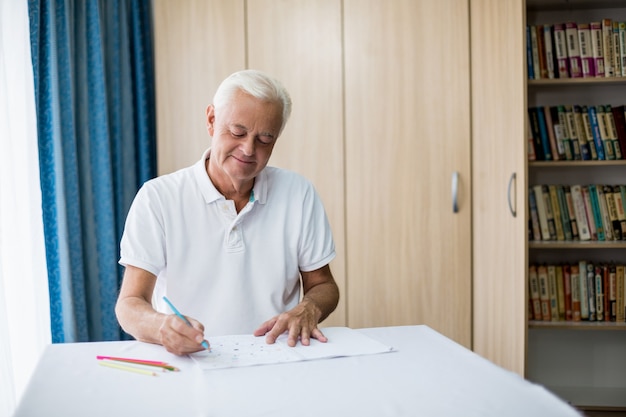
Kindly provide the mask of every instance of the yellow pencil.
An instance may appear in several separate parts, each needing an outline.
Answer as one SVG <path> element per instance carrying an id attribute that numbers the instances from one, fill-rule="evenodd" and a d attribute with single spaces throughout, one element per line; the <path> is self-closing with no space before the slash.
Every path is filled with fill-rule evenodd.
<path id="1" fill-rule="evenodd" d="M 155 372 L 127 365 L 123 365 L 118 363 L 114 363 L 106 361 L 101 361 L 97 361 L 100 365 L 117 369 L 122 370 L 153 376 L 159 376 Z"/>

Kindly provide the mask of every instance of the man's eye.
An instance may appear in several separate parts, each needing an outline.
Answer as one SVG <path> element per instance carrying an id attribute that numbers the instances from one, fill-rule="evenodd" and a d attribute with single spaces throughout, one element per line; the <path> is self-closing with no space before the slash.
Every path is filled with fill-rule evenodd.
<path id="1" fill-rule="evenodd" d="M 243 137 L 247 134 L 244 132 L 232 132 L 232 135 L 236 137 Z"/>

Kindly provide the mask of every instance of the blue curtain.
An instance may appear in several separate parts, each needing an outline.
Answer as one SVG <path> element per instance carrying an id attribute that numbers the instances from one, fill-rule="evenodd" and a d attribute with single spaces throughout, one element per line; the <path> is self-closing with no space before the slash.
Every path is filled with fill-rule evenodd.
<path id="1" fill-rule="evenodd" d="M 116 320 L 114 309 L 123 270 L 118 264 L 120 240 L 127 211 L 138 188 L 156 174 L 155 109 L 150 0 L 29 0 L 29 11 L 32 55 L 35 83 L 44 230 L 49 283 L 53 343 L 126 339 Z"/>

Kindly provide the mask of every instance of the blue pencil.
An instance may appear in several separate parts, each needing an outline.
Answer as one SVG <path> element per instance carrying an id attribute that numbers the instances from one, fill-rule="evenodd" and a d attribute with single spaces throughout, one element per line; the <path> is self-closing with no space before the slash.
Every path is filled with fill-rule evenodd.
<path id="1" fill-rule="evenodd" d="M 169 300 L 166 296 L 163 296 L 163 299 L 168 305 L 175 314 L 180 318 L 188 325 L 192 328 L 192 325 L 187 318 L 180 313 L 176 308 Z M 206 350 L 210 350 L 208 343 L 204 340 L 201 344 Z"/>

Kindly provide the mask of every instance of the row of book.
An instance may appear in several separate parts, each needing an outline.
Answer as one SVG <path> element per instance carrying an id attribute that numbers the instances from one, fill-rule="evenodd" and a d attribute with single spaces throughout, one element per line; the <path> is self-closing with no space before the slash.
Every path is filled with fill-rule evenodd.
<path id="1" fill-rule="evenodd" d="M 607 160 L 626 159 L 626 108 L 623 104 L 619 106 L 603 105 L 559 105 L 557 106 L 547 106 L 529 107 L 528 112 L 528 157 L 530 161 L 573 160 Z"/>
<path id="2" fill-rule="evenodd" d="M 573 22 L 538 25 L 529 25 L 526 29 L 527 61 L 528 79 L 578 78 L 601 77 L 619 77 L 626 76 L 626 23 L 607 18 L 600 21 L 579 23 Z"/>
<path id="3" fill-rule="evenodd" d="M 529 241 L 605 241 L 626 240 L 626 185 L 579 185 L 540 184 L 529 187 Z"/>
<path id="4" fill-rule="evenodd" d="M 588 261 L 581 261 L 577 263 L 549 264 L 530 264 L 529 269 L 529 318 L 540 321 L 605 321 L 624 322 L 626 315 L 625 307 L 626 289 L 624 281 L 625 265 L 620 263 L 596 263 Z"/>

